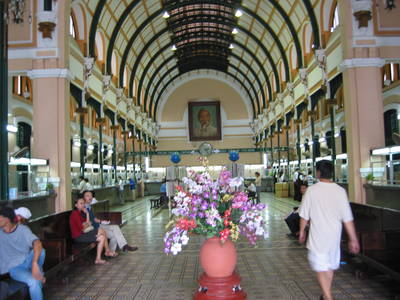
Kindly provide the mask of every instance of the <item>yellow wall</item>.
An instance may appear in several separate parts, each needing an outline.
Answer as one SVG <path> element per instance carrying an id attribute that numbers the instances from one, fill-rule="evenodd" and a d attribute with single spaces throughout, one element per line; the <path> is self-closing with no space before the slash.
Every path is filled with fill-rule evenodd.
<path id="1" fill-rule="evenodd" d="M 224 82 L 211 79 L 194 79 L 177 88 L 168 99 L 162 113 L 161 122 L 174 122 L 183 120 L 184 111 L 187 109 L 187 102 L 199 99 L 213 99 L 221 102 L 221 108 L 227 113 L 227 118 L 231 120 L 246 119 L 249 117 L 244 101 L 237 92 L 226 83 Z"/>

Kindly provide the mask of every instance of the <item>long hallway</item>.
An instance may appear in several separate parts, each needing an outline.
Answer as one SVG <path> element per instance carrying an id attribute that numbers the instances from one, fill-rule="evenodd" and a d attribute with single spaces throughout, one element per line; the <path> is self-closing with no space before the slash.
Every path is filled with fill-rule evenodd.
<path id="1" fill-rule="evenodd" d="M 45 290 L 46 299 L 120 299 L 151 300 L 155 299 L 172 300 L 190 300 L 193 292 L 197 287 L 197 279 L 201 272 L 198 253 L 202 241 L 200 237 L 193 236 L 182 253 L 176 256 L 168 256 L 163 253 L 163 239 L 164 227 L 168 220 L 168 210 L 162 210 L 159 214 L 152 216 L 148 198 L 114 208 L 114 210 L 123 211 L 123 216 L 129 223 L 122 228 L 129 242 L 140 247 L 136 253 L 122 253 L 116 258 L 109 260 L 110 264 L 105 266 L 95 266 L 91 259 L 84 263 L 75 263 L 62 279 L 50 281 Z M 248 294 L 248 300 L 277 299 L 319 299 L 320 292 L 314 274 L 309 269 L 306 256 L 306 249 L 295 240 L 287 237 L 287 228 L 283 218 L 297 203 L 287 199 L 277 199 L 268 193 L 264 193 L 261 200 L 268 205 L 265 212 L 267 219 L 270 237 L 255 248 L 250 248 L 245 241 L 238 243 L 238 264 L 237 269 L 242 278 L 242 286 Z M 357 280 L 349 266 L 343 265 L 341 270 L 336 273 L 333 287 L 335 299 L 393 299 L 390 290 L 383 283 L 370 279 Z"/>

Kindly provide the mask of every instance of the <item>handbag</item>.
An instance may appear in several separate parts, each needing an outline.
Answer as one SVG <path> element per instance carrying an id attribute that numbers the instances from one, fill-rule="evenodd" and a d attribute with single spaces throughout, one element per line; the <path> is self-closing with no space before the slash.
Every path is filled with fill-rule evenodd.
<path id="1" fill-rule="evenodd" d="M 94 228 L 91 224 L 89 225 L 85 227 L 84 226 L 83 232 L 86 233 L 90 232 L 90 231 L 94 230 Z"/>

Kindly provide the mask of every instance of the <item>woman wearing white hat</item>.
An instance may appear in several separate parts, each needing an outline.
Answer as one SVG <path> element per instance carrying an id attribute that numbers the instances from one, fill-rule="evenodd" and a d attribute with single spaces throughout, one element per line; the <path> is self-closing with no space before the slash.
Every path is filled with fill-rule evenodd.
<path id="1" fill-rule="evenodd" d="M 19 224 L 23 224 L 27 223 L 27 222 L 31 217 L 32 216 L 31 212 L 28 208 L 24 207 L 20 207 L 20 208 L 14 210 L 16 217 L 17 221 Z"/>

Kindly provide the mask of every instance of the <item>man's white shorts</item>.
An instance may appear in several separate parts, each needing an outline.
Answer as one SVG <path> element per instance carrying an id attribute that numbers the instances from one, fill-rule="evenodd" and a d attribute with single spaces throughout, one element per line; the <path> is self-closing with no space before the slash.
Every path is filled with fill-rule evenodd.
<path id="1" fill-rule="evenodd" d="M 335 270 L 339 269 L 340 265 L 340 247 L 338 247 L 338 248 L 327 253 L 317 253 L 310 250 L 308 252 L 308 257 L 309 263 L 312 269 L 317 272 L 322 272 L 331 270 Z"/>

